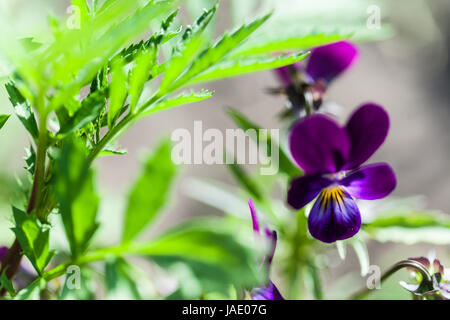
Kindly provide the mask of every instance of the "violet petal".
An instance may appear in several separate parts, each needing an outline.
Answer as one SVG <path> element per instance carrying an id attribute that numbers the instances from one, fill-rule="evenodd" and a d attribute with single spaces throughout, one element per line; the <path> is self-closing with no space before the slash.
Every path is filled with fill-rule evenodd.
<path id="1" fill-rule="evenodd" d="M 306 70 L 310 77 L 316 81 L 322 79 L 330 82 L 350 67 L 355 62 L 358 55 L 358 50 L 354 45 L 346 41 L 340 41 L 338 42 L 326 45 L 315 48 L 310 54 Z"/>
<path id="2" fill-rule="evenodd" d="M 288 191 L 287 201 L 289 205 L 298 210 L 303 207 L 310 202 L 320 193 L 322 189 L 327 187 L 333 182 L 328 179 L 323 177 L 319 174 L 311 175 L 303 176 L 296 178 L 291 181 L 290 187 Z"/>
<path id="3" fill-rule="evenodd" d="M 365 166 L 358 169 L 340 181 L 339 184 L 345 187 L 346 191 L 352 196 L 358 199 L 373 200 L 384 198 L 394 190 L 397 184 L 395 175 L 392 169 L 388 164 L 382 163 L 378 163 Z"/>
<path id="4" fill-rule="evenodd" d="M 347 123 L 346 127 L 351 143 L 351 149 L 348 162 L 345 166 L 345 169 L 352 169 L 362 164 L 370 158 L 386 139 L 390 127 L 389 117 L 386 111 L 379 105 L 369 103 L 361 106 L 355 111 Z"/>
<path id="5" fill-rule="evenodd" d="M 350 140 L 346 130 L 329 117 L 320 114 L 316 114 L 296 123 L 291 132 L 289 142 L 292 155 L 296 163 L 309 175 L 320 173 L 334 173 L 340 170 L 342 166 L 346 163 L 350 152 Z"/>
<path id="6" fill-rule="evenodd" d="M 339 240 L 343 240 L 354 236 L 359 230 L 361 226 L 361 218 L 359 210 L 355 202 L 347 192 L 341 187 L 336 187 L 329 189 L 324 189 L 319 196 L 312 209 L 308 218 L 308 227 L 312 236 L 317 239 L 326 243 L 331 243 Z"/>
<path id="7" fill-rule="evenodd" d="M 277 288 L 272 281 L 269 281 L 269 285 L 266 287 L 261 287 L 255 288 L 252 292 L 252 300 L 285 300 Z"/>

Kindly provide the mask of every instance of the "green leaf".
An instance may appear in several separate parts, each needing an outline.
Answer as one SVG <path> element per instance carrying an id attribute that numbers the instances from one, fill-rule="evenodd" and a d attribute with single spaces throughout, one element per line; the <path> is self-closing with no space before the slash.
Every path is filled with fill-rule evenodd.
<path id="1" fill-rule="evenodd" d="M 2 114 L 0 116 L 0 129 L 3 128 L 3 127 L 7 121 L 9 119 L 10 115 Z"/>
<path id="2" fill-rule="evenodd" d="M 256 132 L 256 143 L 259 143 L 259 130 L 261 127 L 252 122 L 240 112 L 234 109 L 228 109 L 228 113 L 237 126 L 246 131 L 253 128 Z M 302 171 L 296 166 L 292 162 L 289 157 L 284 151 L 283 149 L 279 147 L 279 170 L 291 178 L 301 175 Z M 268 154 L 273 154 L 271 149 L 272 143 L 271 138 L 269 135 L 267 138 L 267 148 Z"/>
<path id="3" fill-rule="evenodd" d="M 176 168 L 171 159 L 171 145 L 169 141 L 162 141 L 153 154 L 146 160 L 142 175 L 137 180 L 130 193 L 125 217 L 123 235 L 123 241 L 126 242 L 130 241 L 146 228 L 150 223 L 154 221 L 157 215 L 161 210 L 166 202 L 170 193 L 170 189 L 176 173 Z"/>
<path id="4" fill-rule="evenodd" d="M 127 93 L 127 77 L 124 71 L 123 67 L 124 67 L 122 59 L 116 59 L 112 64 L 111 86 L 110 91 L 110 101 L 108 113 L 107 117 L 108 119 L 108 127 L 110 128 L 113 126 L 114 122 L 121 110 L 125 100 Z"/>
<path id="5" fill-rule="evenodd" d="M 69 140 L 64 146 L 61 152 L 57 155 L 56 162 L 56 171 L 55 192 L 60 205 L 59 209 L 64 226 L 65 231 L 70 247 L 72 255 L 76 258 L 86 250 L 92 237 L 98 226 L 96 218 L 99 202 L 99 198 L 95 190 L 93 172 L 86 167 L 86 154 L 84 146 L 79 142 Z"/>
<path id="6" fill-rule="evenodd" d="M 25 167 L 26 170 L 33 175 L 34 174 L 36 158 L 36 154 L 34 149 L 30 144 L 30 146 L 29 148 L 25 148 L 26 155 L 24 158 L 25 161 L 27 165 L 27 167 Z"/>
<path id="7" fill-rule="evenodd" d="M 183 93 L 175 97 L 165 99 L 154 105 L 150 108 L 142 112 L 140 116 L 143 117 L 155 113 L 169 109 L 174 107 L 192 103 L 202 101 L 208 99 L 212 97 L 214 93 L 214 91 L 203 90 L 199 92 Z"/>
<path id="8" fill-rule="evenodd" d="M 120 54 L 124 59 L 128 63 L 134 60 L 139 53 L 147 49 L 152 46 L 156 46 L 161 45 L 165 43 L 181 33 L 182 28 L 181 27 L 173 31 L 169 31 L 169 29 L 178 14 L 179 9 L 175 9 L 161 24 L 161 31 L 154 33 L 145 43 L 142 39 L 138 44 L 133 44 L 127 48 L 123 50 Z"/>
<path id="9" fill-rule="evenodd" d="M 288 37 L 281 35 L 270 37 L 256 37 L 248 42 L 232 54 L 233 58 L 243 57 L 253 55 L 267 55 L 278 52 L 287 52 L 307 49 L 345 39 L 349 37 L 349 34 L 329 33 L 317 33 L 313 34 L 309 33 L 304 35 L 288 36 Z"/>
<path id="10" fill-rule="evenodd" d="M 41 278 L 38 278 L 34 281 L 27 287 L 18 292 L 19 293 L 15 296 L 15 300 L 40 300 L 40 292 L 45 288 L 46 284 L 45 280 Z"/>
<path id="11" fill-rule="evenodd" d="M 5 289 L 13 299 L 16 294 L 16 292 L 15 290 L 12 282 L 6 275 L 6 269 L 0 276 L 0 289 Z"/>
<path id="12" fill-rule="evenodd" d="M 179 226 L 149 243 L 136 245 L 132 250 L 136 253 L 146 255 L 166 269 L 175 264 L 182 263 L 188 267 L 201 283 L 205 292 L 218 291 L 228 293 L 231 285 L 242 287 L 252 287 L 263 282 L 262 274 L 257 265 L 257 258 L 252 249 L 247 244 L 236 237 L 236 230 L 226 225 L 223 219 L 213 219 L 209 220 L 190 222 Z"/>
<path id="13" fill-rule="evenodd" d="M 182 37 L 182 40 L 174 50 L 170 59 L 164 67 L 165 74 L 160 85 L 160 94 L 163 95 L 167 92 L 171 91 L 174 86 L 174 82 L 193 61 L 205 43 L 205 38 L 202 36 L 205 29 L 211 21 L 215 14 L 217 9 L 217 4 L 209 10 L 206 10 L 197 20 L 192 27 L 187 28 Z M 156 72 L 152 73 L 152 77 L 156 77 Z M 159 73 L 164 70 L 159 70 Z"/>
<path id="14" fill-rule="evenodd" d="M 124 259 L 111 257 L 112 258 L 107 258 L 105 266 L 105 274 L 106 294 L 106 298 L 112 300 L 141 300 L 142 298 L 137 287 L 136 282 L 132 277 L 132 266 L 125 261 Z"/>
<path id="15" fill-rule="evenodd" d="M 130 80 L 130 87 L 129 92 L 131 99 L 130 106 L 130 110 L 132 113 L 135 109 L 141 96 L 144 86 L 150 75 L 150 70 L 154 65 L 156 61 L 158 51 L 156 47 L 151 47 L 151 48 L 140 53 L 136 60 L 136 64 L 131 73 Z"/>
<path id="16" fill-rule="evenodd" d="M 248 25 L 244 25 L 230 35 L 226 34 L 213 46 L 204 50 L 187 71 L 177 80 L 176 84 L 173 84 L 173 87 L 177 88 L 188 82 L 199 74 L 207 70 L 219 62 L 224 57 L 243 42 L 269 18 L 271 14 L 268 14 L 261 18 L 255 20 Z"/>
<path id="17" fill-rule="evenodd" d="M 117 155 L 123 155 L 127 154 L 127 150 L 123 149 L 116 149 L 109 147 L 105 147 L 105 149 L 104 149 L 100 152 L 99 156 Z"/>
<path id="18" fill-rule="evenodd" d="M 130 40 L 135 39 L 148 29 L 150 21 L 171 10 L 174 2 L 170 0 L 162 1 L 150 1 L 142 8 L 138 0 L 118 0 L 101 11 L 84 26 L 79 30 L 64 30 L 63 35 L 45 50 L 39 58 L 44 67 L 53 66 L 53 71 L 48 82 L 52 85 L 58 85 L 59 89 L 51 101 L 51 109 L 58 109 L 67 99 L 76 95 L 82 87 L 92 81 L 99 69 L 103 68 Z"/>
<path id="19" fill-rule="evenodd" d="M 36 120 L 32 110 L 28 103 L 13 83 L 9 81 L 5 86 L 9 96 L 9 98 L 15 110 L 17 116 L 24 126 L 34 139 L 38 139 L 38 129 Z"/>
<path id="20" fill-rule="evenodd" d="M 191 84 L 218 80 L 242 75 L 277 68 L 292 64 L 302 60 L 309 55 L 306 53 L 300 53 L 294 55 L 286 56 L 254 58 L 235 60 L 227 60 L 215 65 L 215 66 L 200 74 L 188 83 Z"/>
<path id="21" fill-rule="evenodd" d="M 81 102 L 81 106 L 75 113 L 72 117 L 65 115 L 64 122 L 60 121 L 60 125 L 61 127 L 57 135 L 57 138 L 62 139 L 66 137 L 75 131 L 84 127 L 95 119 L 99 116 L 101 111 L 105 106 L 105 92 L 101 91 L 96 91 L 87 97 Z M 64 111 L 59 109 L 58 116 L 61 120 L 61 115 Z"/>
<path id="22" fill-rule="evenodd" d="M 363 230 L 366 231 L 369 237 L 381 242 L 387 242 L 389 241 L 403 243 L 410 245 L 422 242 L 430 243 L 440 245 L 446 245 L 450 244 L 450 219 L 447 215 L 437 212 L 408 209 L 404 210 L 400 209 L 393 210 L 381 213 L 371 222 L 363 225 Z"/>
<path id="23" fill-rule="evenodd" d="M 22 248 L 24 253 L 30 261 L 38 273 L 41 274 L 52 258 L 55 252 L 49 250 L 49 226 L 43 224 L 33 215 L 29 215 L 22 211 L 14 207 L 13 208 L 13 213 L 15 224 L 13 230 Z"/>

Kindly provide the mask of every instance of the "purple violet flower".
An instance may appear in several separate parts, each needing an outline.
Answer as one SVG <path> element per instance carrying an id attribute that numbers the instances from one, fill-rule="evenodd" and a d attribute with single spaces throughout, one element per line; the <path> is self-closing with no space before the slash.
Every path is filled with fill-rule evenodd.
<path id="1" fill-rule="evenodd" d="M 277 94 L 282 93 L 286 94 L 290 102 L 292 111 L 301 112 L 307 105 L 317 110 L 321 105 L 328 85 L 335 79 L 351 67 L 356 61 L 358 57 L 358 50 L 353 44 L 347 41 L 341 41 L 318 47 L 312 50 L 306 65 L 299 62 L 295 64 L 275 69 L 277 75 L 283 86 L 281 89 L 272 89 L 271 92 Z"/>
<path id="2" fill-rule="evenodd" d="M 292 180 L 287 198 L 288 203 L 295 209 L 302 208 L 318 196 L 316 201 L 312 208 L 308 218 L 308 228 L 313 237 L 323 242 L 330 243 L 352 237 L 358 232 L 361 226 L 361 218 L 359 210 L 353 198 L 371 200 L 383 198 L 390 194 L 396 187 L 396 178 L 392 169 L 388 164 L 382 163 L 368 165 L 361 167 L 385 141 L 389 128 L 389 118 L 387 112 L 381 107 L 375 104 L 365 104 L 358 108 L 350 118 L 345 127 L 342 127 L 332 119 L 324 115 L 316 114 L 296 123 L 290 135 L 290 150 L 295 162 L 305 171 L 305 175 Z"/>
<path id="3" fill-rule="evenodd" d="M 251 295 L 253 300 L 285 300 L 277 288 L 271 280 L 269 280 L 268 286 L 263 286 L 252 289 Z M 269 254 L 264 256 L 261 266 L 267 268 L 267 271 L 270 272 L 270 267 L 275 253 L 277 241 L 277 232 L 266 227 L 264 227 L 264 236 L 270 244 Z M 253 229 L 258 238 L 261 236 L 261 232 L 258 219 L 257 212 L 251 199 L 249 197 L 248 202 L 251 214 L 253 225 Z"/>
<path id="4" fill-rule="evenodd" d="M 277 74 L 282 83 L 286 86 L 292 85 L 293 80 L 290 68 L 293 67 L 297 71 L 304 72 L 309 78 L 310 82 L 316 82 L 322 80 L 328 84 L 333 80 L 351 67 L 356 61 L 358 57 L 358 50 L 353 44 L 347 41 L 341 41 L 318 47 L 312 50 L 305 69 L 301 63 L 297 63 L 291 66 L 287 66 L 276 69 Z"/>

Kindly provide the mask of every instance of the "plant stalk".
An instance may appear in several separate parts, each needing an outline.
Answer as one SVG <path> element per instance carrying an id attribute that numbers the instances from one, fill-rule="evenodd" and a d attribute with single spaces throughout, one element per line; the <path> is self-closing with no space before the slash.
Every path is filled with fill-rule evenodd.
<path id="1" fill-rule="evenodd" d="M 404 260 L 399 262 L 392 266 L 389 270 L 384 273 L 380 279 L 380 283 L 381 283 L 395 273 L 400 270 L 404 268 L 412 268 L 416 270 L 421 273 L 422 277 L 428 281 L 432 281 L 431 277 L 426 267 L 422 264 L 414 260 Z M 366 287 L 353 295 L 350 299 L 353 300 L 359 300 L 364 298 L 372 289 Z"/>

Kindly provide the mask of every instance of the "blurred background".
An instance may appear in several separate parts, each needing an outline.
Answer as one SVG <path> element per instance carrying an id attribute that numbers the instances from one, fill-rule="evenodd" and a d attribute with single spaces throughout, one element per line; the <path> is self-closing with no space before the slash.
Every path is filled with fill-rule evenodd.
<path id="1" fill-rule="evenodd" d="M 391 118 L 391 131 L 386 142 L 370 161 L 388 161 L 397 173 L 398 186 L 393 195 L 399 197 L 419 195 L 429 209 L 450 213 L 450 107 L 449 102 L 450 66 L 449 57 L 450 35 L 450 2 L 446 0 L 399 0 L 395 1 L 305 0 L 256 1 L 255 13 L 274 8 L 278 23 L 298 23 L 300 28 L 323 24 L 329 25 L 350 23 L 369 17 L 368 8 L 373 5 L 380 9 L 382 27 L 393 31 L 392 36 L 384 36 L 377 42 L 365 42 L 363 35 L 359 40 L 360 57 L 358 63 L 331 87 L 327 99 L 338 107 L 341 123 L 361 103 L 372 101 L 382 105 L 388 110 Z M 216 90 L 214 97 L 204 102 L 170 110 L 141 121 L 122 136 L 119 144 L 128 150 L 128 155 L 102 158 L 96 163 L 99 188 L 103 196 L 102 217 L 106 226 L 97 237 L 99 242 L 110 243 L 120 236 L 113 233 L 121 219 L 113 219 L 121 214 L 127 192 L 138 173 L 142 158 L 162 136 L 170 137 L 173 130 L 184 127 L 193 133 L 193 123 L 197 120 L 203 121 L 203 128 L 219 128 L 222 132 L 235 126 L 225 113 L 225 108 L 231 106 L 246 114 L 250 119 L 266 128 L 281 128 L 278 113 L 284 108 L 285 98 L 264 93 L 267 88 L 279 86 L 273 72 L 265 72 L 209 84 L 205 87 Z M 185 192 L 191 177 L 214 179 L 233 185 L 234 181 L 225 166 L 191 165 L 183 167 L 170 205 L 160 221 L 154 228 L 154 233 L 194 216 L 219 214 L 221 213 L 188 197 Z M 25 36 L 45 37 L 49 13 L 58 16 L 68 15 L 69 1 L 53 0 L 1 0 L 0 10 L 8 15 L 13 26 Z M 0 219 L 2 223 L 9 223 L 10 210 L 7 199 L 17 176 L 21 175 L 24 152 L 23 148 L 29 144 L 29 139 L 16 119 L 11 119 L 0 134 L 0 163 L 2 173 Z M 372 263 L 385 267 L 403 258 L 427 254 L 432 248 L 437 251 L 443 263 L 450 267 L 450 248 L 418 244 L 413 246 L 372 243 L 368 244 Z M 353 274 L 360 269 L 356 258 L 351 252 L 345 261 L 341 261 L 337 255 L 329 257 L 333 267 L 324 274 L 328 298 L 339 298 L 342 290 L 363 285 L 365 280 Z M 222 0 L 216 25 L 217 31 L 223 31 L 252 17 L 242 16 L 230 0 Z M 206 0 L 193 0 L 189 3 L 183 2 L 183 19 L 187 22 L 192 21 L 190 14 L 198 15 L 203 5 L 213 2 Z M 3 85 L 0 89 L 0 113 L 10 113 L 11 109 Z M 394 278 L 386 284 L 394 289 L 389 291 L 393 298 L 407 298 Z M 9 243 L 11 234 L 0 234 L 0 243 Z M 330 281 L 339 277 L 339 282 Z"/>

